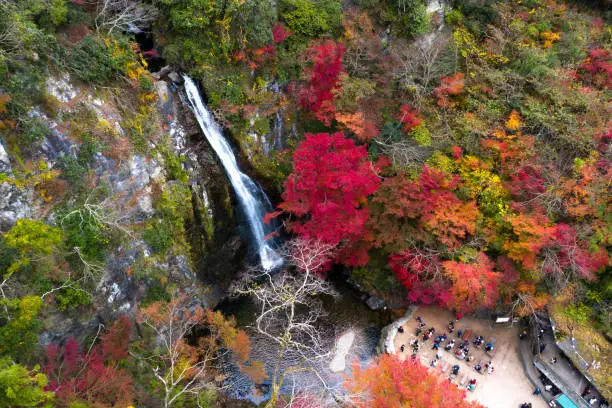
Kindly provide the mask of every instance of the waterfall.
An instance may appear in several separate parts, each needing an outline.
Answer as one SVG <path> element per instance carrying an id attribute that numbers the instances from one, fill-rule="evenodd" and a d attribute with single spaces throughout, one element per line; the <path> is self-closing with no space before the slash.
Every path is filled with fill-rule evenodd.
<path id="1" fill-rule="evenodd" d="M 271 212 L 272 208 L 264 192 L 245 174 L 239 170 L 237 162 L 230 145 L 223 136 L 221 131 L 203 102 L 196 86 L 192 79 L 186 75 L 183 75 L 187 96 L 198 122 L 208 141 L 220 159 L 224 167 L 248 221 L 249 227 L 255 240 L 262 267 L 266 270 L 270 270 L 282 264 L 283 260 L 266 242 L 263 218 L 267 212 Z M 265 201 L 259 200 L 255 197 L 262 197 Z"/>

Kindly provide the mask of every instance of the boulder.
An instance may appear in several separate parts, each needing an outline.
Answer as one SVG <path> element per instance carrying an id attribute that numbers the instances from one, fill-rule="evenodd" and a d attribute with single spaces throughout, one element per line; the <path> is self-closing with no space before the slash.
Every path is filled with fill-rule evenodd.
<path id="1" fill-rule="evenodd" d="M 373 310 L 379 310 L 385 307 L 385 300 L 379 297 L 375 296 L 371 296 L 367 299 L 366 303 L 369 308 Z"/>

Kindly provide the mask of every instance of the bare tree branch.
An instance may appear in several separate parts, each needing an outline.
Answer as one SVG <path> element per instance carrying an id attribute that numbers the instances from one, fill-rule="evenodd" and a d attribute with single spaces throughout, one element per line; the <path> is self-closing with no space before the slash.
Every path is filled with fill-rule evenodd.
<path id="1" fill-rule="evenodd" d="M 317 363 L 331 355 L 332 348 L 322 334 L 322 328 L 316 324 L 325 312 L 317 295 L 337 295 L 329 283 L 316 276 L 316 272 L 333 257 L 333 247 L 320 242 L 299 239 L 288 242 L 283 251 L 288 264 L 294 265 L 298 271 L 284 271 L 273 276 L 266 271 L 250 270 L 234 288 L 234 293 L 238 295 L 250 295 L 259 307 L 254 329 L 270 344 L 274 344 L 274 356 L 268 363 L 272 366 L 271 397 L 265 407 L 275 407 L 279 399 L 281 390 L 287 378 L 303 372 L 309 372 L 315 375 L 326 390 L 331 390 L 324 377 L 318 372 Z"/>

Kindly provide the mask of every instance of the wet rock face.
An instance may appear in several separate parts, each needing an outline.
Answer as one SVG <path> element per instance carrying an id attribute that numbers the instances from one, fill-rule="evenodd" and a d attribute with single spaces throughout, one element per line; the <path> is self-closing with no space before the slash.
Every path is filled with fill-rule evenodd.
<path id="1" fill-rule="evenodd" d="M 138 303 L 147 293 L 151 281 L 133 276 L 131 271 L 146 258 L 146 263 L 167 273 L 167 279 L 184 288 L 192 288 L 194 298 L 207 307 L 214 307 L 225 297 L 226 289 L 240 265 L 246 252 L 246 247 L 238 234 L 231 186 L 214 152 L 207 143 L 190 111 L 184 108 L 179 96 L 180 84 L 161 80 L 154 83 L 157 96 L 157 133 L 170 138 L 174 154 L 184 158 L 183 164 L 189 175 L 194 225 L 190 225 L 188 239 L 199 259 L 194 263 L 189 254 L 171 256 L 163 260 L 152 257 L 146 244 L 135 234 L 124 242 L 123 247 L 111 248 L 92 292 L 92 307 L 77 311 L 59 311 L 52 307 L 46 308 L 42 319 L 45 323 L 40 339 L 42 345 L 61 342 L 70 336 L 80 339 L 95 334 L 99 326 L 116 318 L 117 313 L 133 314 Z M 113 155 L 108 149 L 96 152 L 89 163 L 89 170 L 93 175 L 88 186 L 93 190 L 103 185 L 111 205 L 123 217 L 121 223 L 130 231 L 130 224 L 142 225 L 155 215 L 153 192 L 168 185 L 166 169 L 164 158 L 152 148 L 161 140 L 151 140 L 151 154 L 139 154 Z M 78 107 L 91 111 L 114 135 L 110 143 L 127 137 L 121 126 L 124 114 L 113 98 L 104 99 L 104 93 L 83 85 L 78 87 L 72 84 L 68 75 L 49 78 L 45 91 L 57 99 L 59 115 L 52 118 L 46 115 L 42 108 L 34 107 L 29 114 L 44 123 L 50 131 L 37 148 L 29 153 L 32 161 L 46 163 L 49 169 L 57 168 L 66 156 L 78 158 L 83 142 L 72 135 L 70 122 L 64 119 Z M 19 218 L 39 219 L 45 217 L 53 224 L 53 212 L 42 214 L 42 200 L 26 187 L 18 188 L 9 181 L 0 182 L 0 232 L 7 232 Z M 15 177 L 9 156 L 0 138 L 0 171 L 10 178 Z M 206 287 L 194 286 L 198 278 Z"/>
<path id="2" fill-rule="evenodd" d="M 25 194 L 14 185 L 6 181 L 0 183 L 0 232 L 5 232 L 15 225 L 17 219 L 30 217 L 32 211 L 28 202 Z M 9 177 L 13 177 L 13 173 L 9 157 L 4 146 L 0 139 L 0 174 L 4 174 Z"/>
<path id="3" fill-rule="evenodd" d="M 176 150 L 184 154 L 185 160 L 184 164 L 190 173 L 190 182 L 192 193 L 192 203 L 196 225 L 194 229 L 198 230 L 201 258 L 196 266 L 198 279 L 207 284 L 211 284 L 222 291 L 231 281 L 247 252 L 246 244 L 241 240 L 235 215 L 236 204 L 228 178 L 214 151 L 208 143 L 191 111 L 183 104 L 181 95 L 180 78 L 176 73 L 171 72 L 168 76 L 169 82 L 161 81 L 156 86 L 158 97 L 158 107 L 164 120 L 164 125 L 170 130 Z"/>

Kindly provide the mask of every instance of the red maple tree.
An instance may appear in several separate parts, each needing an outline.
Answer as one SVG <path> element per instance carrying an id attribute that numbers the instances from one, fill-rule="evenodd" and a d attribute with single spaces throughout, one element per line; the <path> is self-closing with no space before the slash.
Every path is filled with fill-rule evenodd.
<path id="1" fill-rule="evenodd" d="M 414 109 L 408 104 L 405 104 L 400 107 L 400 114 L 398 118 L 400 122 L 404 124 L 402 130 L 407 133 L 412 131 L 422 123 L 422 120 L 420 116 L 418 111 Z"/>
<path id="2" fill-rule="evenodd" d="M 306 84 L 297 88 L 298 100 L 298 104 L 304 109 L 313 112 L 316 118 L 322 122 L 327 126 L 330 126 L 336 112 L 334 101 L 334 90 L 338 90 L 340 74 L 344 72 L 342 61 L 345 49 L 345 45 L 329 40 L 321 42 L 315 42 L 311 44 L 306 53 L 304 59 L 313 63 L 312 67 L 305 70 Z"/>
<path id="3" fill-rule="evenodd" d="M 446 306 L 450 299 L 450 285 L 443 273 L 442 264 L 437 253 L 417 248 L 413 248 L 398 254 L 394 254 L 389 257 L 389 263 L 397 278 L 400 282 L 407 290 L 408 300 L 413 303 L 432 304 L 440 306 Z"/>
<path id="4" fill-rule="evenodd" d="M 272 31 L 273 39 L 274 43 L 278 43 L 282 42 L 288 38 L 290 35 L 291 37 L 291 32 L 286 28 L 284 26 L 277 23 L 277 25 L 276 23 L 272 29 Z"/>
<path id="5" fill-rule="evenodd" d="M 67 340 L 62 350 L 55 345 L 46 346 L 43 370 L 50 380 L 47 389 L 55 393 L 57 406 L 66 407 L 77 401 L 92 407 L 104 407 L 127 406 L 131 404 L 133 398 L 132 381 L 130 373 L 120 366 L 120 361 L 127 357 L 127 350 L 131 325 L 130 319 L 121 315 L 100 338 L 100 342 L 88 350 L 83 347 L 72 337 Z"/>
<path id="6" fill-rule="evenodd" d="M 433 372 L 415 360 L 400 361 L 396 356 L 384 354 L 380 358 L 378 362 L 363 370 L 358 363 L 353 365 L 353 378 L 348 379 L 346 386 L 352 394 L 361 396 L 360 400 L 351 402 L 351 406 L 366 406 L 374 408 L 393 408 L 397 407 L 408 408 L 484 408 L 481 404 L 465 400 L 466 393 L 464 389 L 460 388 L 437 373 Z"/>
<path id="7" fill-rule="evenodd" d="M 365 205 L 368 196 L 374 193 L 379 185 L 379 179 L 374 171 L 374 167 L 368 160 L 368 156 L 365 146 L 356 146 L 353 140 L 345 138 L 342 132 L 332 134 L 323 133 L 315 134 L 306 134 L 306 138 L 294 152 L 294 171 L 286 180 L 284 186 L 283 201 L 278 207 L 296 217 L 288 223 L 288 230 L 309 239 L 315 239 L 327 244 L 336 245 L 342 243 L 349 246 L 363 238 L 368 211 Z M 350 256 L 346 253 L 345 260 Z"/>

